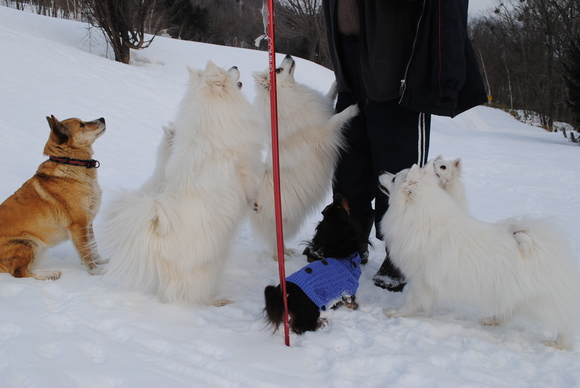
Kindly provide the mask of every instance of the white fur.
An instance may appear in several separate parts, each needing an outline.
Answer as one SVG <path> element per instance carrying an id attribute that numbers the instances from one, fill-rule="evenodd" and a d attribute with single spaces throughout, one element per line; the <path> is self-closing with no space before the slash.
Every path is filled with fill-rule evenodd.
<path id="1" fill-rule="evenodd" d="M 167 126 L 162 126 L 164 134 L 162 139 L 159 144 L 156 156 L 156 165 L 152 175 L 141 187 L 140 190 L 144 192 L 162 192 L 165 186 L 165 171 L 169 157 L 171 153 L 175 131 L 173 127 L 173 123 L 169 121 Z"/>
<path id="2" fill-rule="evenodd" d="M 277 99 L 280 179 L 284 238 L 288 239 L 294 237 L 308 214 L 321 206 L 331 185 L 332 175 L 341 149 L 344 145 L 342 129 L 349 120 L 359 113 L 356 105 L 351 106 L 339 114 L 335 114 L 332 100 L 336 95 L 336 87 L 334 83 L 326 96 L 294 80 L 295 62 L 287 55 L 277 73 Z M 256 201 L 256 212 L 250 217 L 253 230 L 267 243 L 272 252 L 276 252 L 275 215 L 273 188 L 272 153 L 269 146 L 267 156 Z M 255 105 L 264 121 L 264 130 L 270 135 L 270 107 L 269 72 L 253 73 L 256 83 L 257 91 Z"/>
<path id="3" fill-rule="evenodd" d="M 439 178 L 441 187 L 453 197 L 458 202 L 459 206 L 467 212 L 469 212 L 468 204 L 465 193 L 465 189 L 461 178 L 462 170 L 462 161 L 460 157 L 452 161 L 443 159 L 443 155 L 440 155 L 433 160 L 434 171 Z"/>
<path id="4" fill-rule="evenodd" d="M 380 185 L 390 193 L 389 208 L 380 224 L 394 264 L 400 268 L 408 280 L 406 297 L 403 305 L 398 310 L 386 309 L 385 313 L 392 317 L 413 315 L 421 310 L 428 312 L 438 303 L 447 303 L 453 306 L 468 304 L 491 316 L 483 324 L 498 324 L 520 314 L 528 315 L 557 328 L 557 340 L 545 344 L 565 349 L 572 348 L 574 331 L 577 326 L 580 277 L 564 232 L 548 220 L 527 217 L 513 218 L 496 223 L 487 223 L 476 220 L 460 208 L 457 202 L 440 187 L 438 178 L 434 174 L 433 161 L 421 170 L 416 165 L 395 175 L 386 173 L 380 176 Z"/>
<path id="5" fill-rule="evenodd" d="M 160 190 L 140 190 L 119 195 L 105 213 L 104 244 L 112 256 L 105 276 L 120 279 L 123 285 L 129 288 L 156 292 L 163 301 L 180 301 L 192 303 L 221 305 L 226 302 L 213 300 L 221 273 L 237 228 L 253 202 L 255 196 L 261 164 L 263 139 L 251 105 L 237 88 L 239 73 L 235 67 L 226 72 L 209 61 L 203 73 L 190 68 L 189 88 L 180 106 L 174 126 L 173 144 L 169 153 L 161 146 L 163 155 L 167 156 L 165 171 L 155 179 L 164 180 Z M 163 163 L 161 156 L 157 163 Z"/>

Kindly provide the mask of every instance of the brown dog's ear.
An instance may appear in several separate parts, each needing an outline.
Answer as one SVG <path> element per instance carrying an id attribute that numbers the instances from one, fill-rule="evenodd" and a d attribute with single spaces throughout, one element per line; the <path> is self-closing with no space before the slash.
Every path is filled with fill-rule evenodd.
<path id="1" fill-rule="evenodd" d="M 61 122 L 53 115 L 49 116 L 51 117 L 46 117 L 52 132 L 57 138 L 59 144 L 62 144 L 68 141 L 69 136 L 69 132 L 67 128 L 61 124 Z"/>

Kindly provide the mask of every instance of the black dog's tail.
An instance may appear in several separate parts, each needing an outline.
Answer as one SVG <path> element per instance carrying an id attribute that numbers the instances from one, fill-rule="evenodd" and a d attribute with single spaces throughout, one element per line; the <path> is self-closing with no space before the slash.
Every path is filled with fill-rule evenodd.
<path id="1" fill-rule="evenodd" d="M 280 286 L 270 286 L 272 285 L 266 287 L 264 291 L 265 301 L 265 306 L 264 310 L 268 323 L 274 327 L 274 331 L 276 331 L 284 319 L 284 307 L 281 290 Z"/>

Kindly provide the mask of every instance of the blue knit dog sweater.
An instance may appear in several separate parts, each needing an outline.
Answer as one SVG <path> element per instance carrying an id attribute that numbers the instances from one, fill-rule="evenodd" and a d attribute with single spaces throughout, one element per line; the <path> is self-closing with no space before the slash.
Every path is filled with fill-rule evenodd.
<path id="1" fill-rule="evenodd" d="M 361 270 L 360 266 L 361 260 L 360 254 L 356 253 L 350 257 L 342 259 L 328 258 L 311 263 L 289 276 L 286 280 L 295 284 L 302 289 L 305 293 L 318 307 L 319 311 L 325 309 L 326 305 L 341 298 L 343 296 L 351 296 L 355 295 L 359 285 L 359 279 L 361 275 Z"/>

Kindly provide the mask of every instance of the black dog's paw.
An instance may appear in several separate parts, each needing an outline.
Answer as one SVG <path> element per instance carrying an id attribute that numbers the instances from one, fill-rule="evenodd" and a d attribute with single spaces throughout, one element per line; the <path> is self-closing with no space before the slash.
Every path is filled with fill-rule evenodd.
<path id="1" fill-rule="evenodd" d="M 354 295 L 350 296 L 343 296 L 342 300 L 343 300 L 344 305 L 348 308 L 354 310 L 356 310 L 359 306 L 355 299 L 356 299 Z"/>
<path id="2" fill-rule="evenodd" d="M 346 307 L 353 310 L 356 310 L 359 306 L 355 299 L 356 299 L 354 295 L 352 296 L 344 296 L 334 304 L 330 309 L 335 310 L 344 305 Z"/>
<path id="3" fill-rule="evenodd" d="M 310 263 L 324 259 L 324 257 L 322 256 L 317 252 L 311 250 L 310 247 L 306 247 L 303 251 L 302 254 L 306 256 L 307 257 L 307 261 Z"/>
<path id="4" fill-rule="evenodd" d="M 328 326 L 329 323 L 327 318 L 319 318 L 317 322 L 316 330 L 321 329 L 327 326 Z"/>

